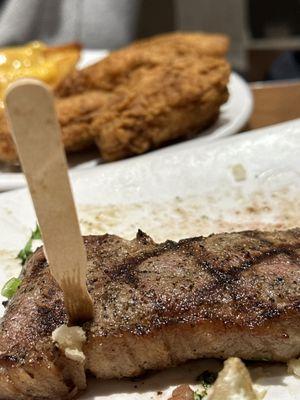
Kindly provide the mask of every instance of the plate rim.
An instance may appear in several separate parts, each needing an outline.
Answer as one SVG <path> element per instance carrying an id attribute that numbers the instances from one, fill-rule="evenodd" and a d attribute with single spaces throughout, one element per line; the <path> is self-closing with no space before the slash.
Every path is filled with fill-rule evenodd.
<path id="1" fill-rule="evenodd" d="M 150 154 L 154 153 L 157 151 L 167 151 L 176 147 L 183 147 L 190 144 L 199 145 L 207 144 L 206 143 L 235 135 L 238 131 L 244 127 L 250 116 L 253 110 L 253 95 L 250 87 L 246 80 L 236 72 L 232 71 L 230 77 L 230 81 L 237 86 L 240 92 L 243 102 L 239 103 L 240 107 L 240 111 L 235 113 L 235 117 L 227 122 L 223 126 L 215 127 L 214 125 L 203 132 L 204 136 L 197 137 L 189 141 L 185 141 L 150 152 Z M 26 186 L 26 180 L 24 174 L 21 172 L 2 172 L 0 168 L 0 192 L 15 190 Z M 99 60 L 109 53 L 107 49 L 81 49 L 81 57 L 83 60 L 79 62 L 81 66 L 86 66 L 89 64 L 88 60 L 84 61 L 84 57 L 90 57 L 95 58 L 99 57 Z M 69 169 L 71 173 L 76 172 L 76 174 L 86 169 L 94 168 L 95 159 L 85 162 L 74 168 Z M 234 92 L 233 96 L 238 96 L 238 92 Z M 217 135 L 213 136 L 213 132 L 217 132 Z M 133 161 L 134 157 L 127 160 Z M 227 102 L 223 105 L 226 106 Z M 93 63 L 97 60 L 93 60 Z"/>

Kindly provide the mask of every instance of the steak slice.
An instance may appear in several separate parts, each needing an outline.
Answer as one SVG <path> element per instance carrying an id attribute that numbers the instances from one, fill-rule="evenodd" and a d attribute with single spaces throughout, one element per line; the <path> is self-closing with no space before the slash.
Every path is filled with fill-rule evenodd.
<path id="1" fill-rule="evenodd" d="M 76 391 L 85 388 L 85 369 L 100 378 L 118 378 L 138 375 L 149 369 L 160 369 L 192 359 L 202 357 L 226 358 L 232 356 L 248 359 L 262 359 L 284 361 L 300 355 L 300 228 L 294 230 L 271 232 L 248 231 L 237 233 L 226 233 L 157 244 L 140 230 L 134 240 L 128 241 L 113 235 L 89 236 L 84 238 L 88 256 L 87 286 L 94 302 L 95 319 L 83 325 L 87 338 L 83 351 L 86 357 L 85 366 L 66 358 L 52 342 L 51 335 L 55 328 L 68 322 L 61 292 L 50 273 L 42 248 L 36 251 L 27 264 L 21 287 L 8 306 L 0 327 L 0 399 L 58 399 L 73 395 Z"/>

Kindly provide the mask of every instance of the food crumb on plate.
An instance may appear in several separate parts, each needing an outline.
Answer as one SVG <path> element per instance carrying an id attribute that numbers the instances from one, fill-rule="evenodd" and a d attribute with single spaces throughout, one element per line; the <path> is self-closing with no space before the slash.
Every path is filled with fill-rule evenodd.
<path id="1" fill-rule="evenodd" d="M 81 226 L 83 234 L 99 234 L 112 233 L 128 239 L 135 237 L 137 230 L 141 229 L 151 236 L 155 241 L 178 240 L 187 237 L 197 236 L 228 231 L 235 231 L 247 229 L 259 229 L 263 230 L 286 229 L 297 226 L 300 215 L 300 197 L 289 191 L 273 192 L 271 196 L 261 191 L 254 192 L 250 195 L 240 191 L 240 186 L 231 191 L 226 198 L 216 193 L 211 197 L 197 195 L 171 198 L 166 201 L 147 201 L 124 204 L 90 205 L 80 205 L 79 212 Z M 232 197 L 228 202 L 228 196 Z"/>
<path id="2" fill-rule="evenodd" d="M 231 170 L 235 180 L 236 181 L 238 182 L 246 180 L 247 176 L 247 174 L 246 170 L 243 165 L 239 163 L 232 166 Z"/>

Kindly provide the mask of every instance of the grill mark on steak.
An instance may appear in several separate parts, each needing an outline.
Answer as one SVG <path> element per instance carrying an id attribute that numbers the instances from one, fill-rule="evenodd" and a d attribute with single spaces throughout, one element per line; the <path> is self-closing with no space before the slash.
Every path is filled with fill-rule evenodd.
<path id="1" fill-rule="evenodd" d="M 254 267 L 255 265 L 265 261 L 270 258 L 278 254 L 285 254 L 294 262 L 299 262 L 300 257 L 295 251 L 296 248 L 299 248 L 299 244 L 280 246 L 274 248 L 270 248 L 275 244 L 265 239 L 261 238 L 258 232 L 254 237 L 254 232 L 246 232 L 241 232 L 241 235 L 249 236 L 247 235 L 251 233 L 251 238 L 257 237 L 256 238 L 265 245 L 271 247 L 267 250 L 263 251 L 256 256 L 251 256 L 250 252 L 246 250 L 245 256 L 247 259 L 241 262 L 241 264 L 235 267 L 229 269 L 231 270 L 223 272 L 218 269 L 217 270 L 213 264 L 205 260 L 205 258 L 208 254 L 205 248 L 205 246 L 201 245 L 202 250 L 204 254 L 201 254 L 201 259 L 191 252 L 190 254 L 195 260 L 199 266 L 205 268 L 208 272 L 222 283 L 228 283 L 239 279 L 240 274 L 245 270 Z M 197 241 L 197 237 L 193 240 Z"/>
<path id="2" fill-rule="evenodd" d="M 240 274 L 245 270 L 249 269 L 262 262 L 266 261 L 276 255 L 281 254 L 285 254 L 290 257 L 292 261 L 295 261 L 299 259 L 298 255 L 294 252 L 292 248 L 284 247 L 279 247 L 279 248 L 268 250 L 270 251 L 265 251 L 263 252 L 259 255 L 243 262 L 240 266 L 232 268 L 229 273 L 225 275 L 229 275 L 231 280 L 236 280 L 238 279 Z M 211 266 L 210 270 L 213 274 L 215 272 Z"/>
<path id="3" fill-rule="evenodd" d="M 213 235 L 157 244 L 147 235 L 139 231 L 135 240 L 129 241 L 110 235 L 84 237 L 88 260 L 87 284 L 95 306 L 94 320 L 82 325 L 87 335 L 87 342 L 83 347 L 88 361 L 85 367 L 101 378 L 107 378 L 137 375 L 149 369 L 162 368 L 197 357 L 221 357 L 236 356 L 247 359 L 266 358 L 283 361 L 300 355 L 300 228 L 281 232 L 245 232 Z M 66 376 L 65 362 L 51 341 L 51 333 L 57 326 L 68 322 L 61 291 L 52 277 L 41 247 L 27 263 L 20 289 L 9 304 L 0 328 L 0 400 L 3 379 L 16 385 L 18 392 L 20 382 L 24 382 L 28 393 L 37 393 L 34 399 L 40 398 L 40 393 L 30 386 L 39 374 L 45 374 L 45 379 L 51 378 L 52 391 L 45 399 L 59 398 L 53 394 L 62 383 L 61 393 L 74 386 L 74 375 Z"/>
<path id="4" fill-rule="evenodd" d="M 119 264 L 115 266 L 112 270 L 106 270 L 106 272 L 112 280 L 119 280 L 129 284 L 136 288 L 138 287 L 139 280 L 137 276 L 135 268 L 139 266 L 145 261 L 149 259 L 149 258 L 158 257 L 167 252 L 178 248 L 178 243 L 171 241 L 166 241 L 163 245 L 150 250 L 145 251 L 141 254 L 132 257 L 128 257 L 124 263 L 124 260 Z"/>

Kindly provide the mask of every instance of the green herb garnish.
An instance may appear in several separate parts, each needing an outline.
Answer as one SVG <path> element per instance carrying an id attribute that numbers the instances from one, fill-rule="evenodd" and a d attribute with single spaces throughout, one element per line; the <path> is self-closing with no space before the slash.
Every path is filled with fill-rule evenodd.
<path id="1" fill-rule="evenodd" d="M 207 396 L 207 392 L 206 389 L 197 389 L 194 393 L 194 400 L 200 400 L 204 399 L 205 396 Z"/>
<path id="2" fill-rule="evenodd" d="M 194 400 L 200 400 L 204 399 L 207 395 L 208 394 L 207 390 L 215 381 L 217 377 L 217 373 L 206 370 L 207 371 L 202 372 L 196 379 L 197 383 L 199 381 L 202 386 L 202 388 L 197 389 L 194 393 Z"/>
<path id="3" fill-rule="evenodd" d="M 40 240 L 41 238 L 41 233 L 38 225 L 36 225 L 36 227 L 34 231 L 33 230 L 31 236 L 22 250 L 18 253 L 17 258 L 21 260 L 21 264 L 24 265 L 29 257 L 33 254 L 32 247 L 33 240 Z"/>
<path id="4" fill-rule="evenodd" d="M 39 226 L 37 224 L 36 227 L 34 231 L 32 233 L 32 237 L 31 235 L 32 240 L 41 240 L 42 238 Z"/>
<path id="5" fill-rule="evenodd" d="M 217 377 L 217 373 L 208 371 L 209 370 L 206 370 L 200 374 L 197 378 L 196 380 L 199 382 L 206 388 L 210 387 L 215 381 Z"/>
<path id="6" fill-rule="evenodd" d="M 11 299 L 14 295 L 18 289 L 21 283 L 21 279 L 12 277 L 9 281 L 8 280 L 1 290 L 1 294 L 2 296 L 8 298 L 6 299 Z"/>
<path id="7" fill-rule="evenodd" d="M 29 239 L 22 250 L 18 253 L 17 258 L 21 260 L 21 264 L 24 265 L 29 257 L 33 254 L 32 247 L 33 241 L 36 240 L 40 240 L 41 238 L 41 233 L 38 225 L 36 225 L 36 227 L 34 231 L 33 230 Z M 15 294 L 19 287 L 21 283 L 21 279 L 17 278 L 11 278 L 10 280 L 6 282 L 1 291 L 2 296 L 8 298 L 6 299 L 11 299 Z"/>

